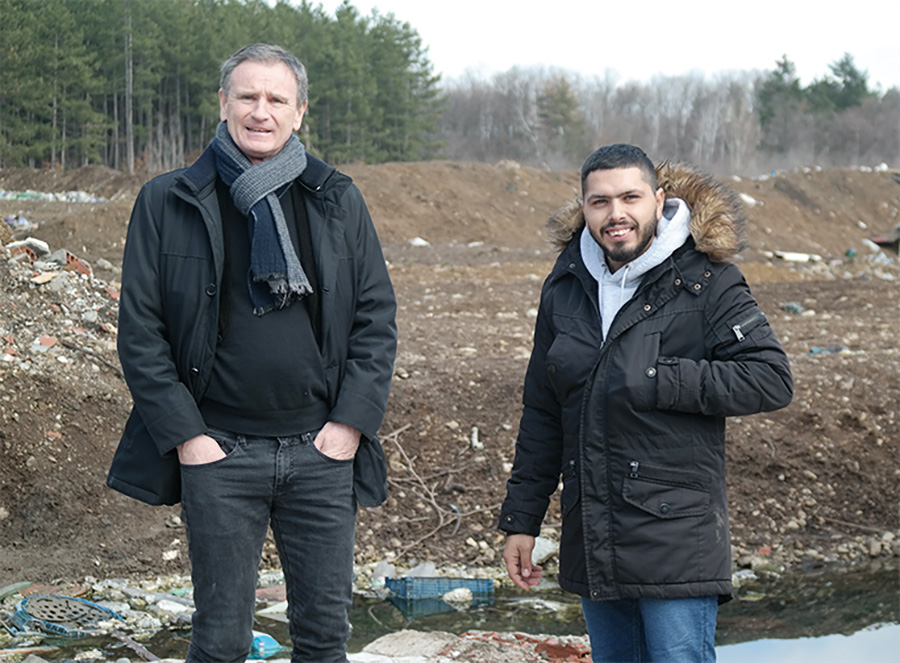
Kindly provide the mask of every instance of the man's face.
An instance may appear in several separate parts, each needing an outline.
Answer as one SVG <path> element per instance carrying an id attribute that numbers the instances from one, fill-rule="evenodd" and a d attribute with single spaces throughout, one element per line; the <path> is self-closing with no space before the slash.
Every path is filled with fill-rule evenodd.
<path id="1" fill-rule="evenodd" d="M 270 158 L 279 152 L 291 136 L 293 131 L 299 130 L 306 108 L 306 104 L 298 108 L 297 100 L 298 84 L 290 68 L 282 62 L 272 64 L 250 61 L 244 61 L 233 70 L 230 81 L 230 88 L 227 98 L 222 90 L 219 91 L 220 105 L 220 119 L 226 122 L 229 133 L 236 144 L 254 165 Z"/>
<path id="2" fill-rule="evenodd" d="M 631 167 L 592 171 L 586 178 L 583 205 L 583 211 L 588 230 L 603 250 L 610 270 L 614 272 L 643 253 L 654 239 L 658 222 L 661 217 L 665 197 L 661 188 L 654 192 L 639 167 Z"/>

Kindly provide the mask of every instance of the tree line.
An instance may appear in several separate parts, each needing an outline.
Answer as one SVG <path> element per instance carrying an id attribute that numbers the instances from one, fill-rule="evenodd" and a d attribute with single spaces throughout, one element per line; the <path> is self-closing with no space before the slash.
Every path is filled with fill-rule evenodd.
<path id="1" fill-rule="evenodd" d="M 298 55 L 308 68 L 311 100 L 300 136 L 309 151 L 333 163 L 403 161 L 439 159 L 494 162 L 505 158 L 542 168 L 573 169 L 598 145 L 617 141 L 639 144 L 655 158 L 686 160 L 718 173 L 753 173 L 802 165 L 900 164 L 900 89 L 875 90 L 849 53 L 829 65 L 827 73 L 803 87 L 787 55 L 769 71 L 733 72 L 710 77 L 694 74 L 655 78 L 645 83 L 619 81 L 611 69 L 590 79 L 560 70 L 515 68 L 486 78 L 469 75 L 445 82 L 437 75 L 415 28 L 377 10 L 364 17 L 346 0 L 332 16 L 310 1 L 268 3 L 263 0 L 0 0 L 0 167 L 21 166 L 63 168 L 98 163 L 117 169 L 157 172 L 185 165 L 210 142 L 218 122 L 217 68 L 238 46 L 255 41 L 277 43 Z"/>
<path id="2" fill-rule="evenodd" d="M 802 87 L 794 64 L 784 55 L 770 72 L 730 72 L 708 78 L 697 74 L 654 78 L 649 83 L 619 82 L 612 73 L 588 80 L 562 71 L 515 68 L 487 80 L 468 76 L 450 83 L 445 91 L 447 105 L 441 116 L 440 133 L 448 158 L 491 161 L 505 158 L 554 169 L 577 167 L 593 147 L 613 142 L 630 142 L 642 146 L 653 158 L 690 161 L 718 173 L 754 173 L 813 164 L 822 166 L 900 164 L 900 91 L 895 86 L 883 93 L 870 88 L 867 72 L 859 69 L 851 55 L 846 54 L 828 67 L 828 73 Z"/>
<path id="3" fill-rule="evenodd" d="M 310 82 L 309 109 L 301 134 L 309 150 L 333 162 L 428 159 L 437 154 L 438 84 L 420 37 L 410 25 L 377 13 L 364 17 L 347 1 L 331 16 L 310 2 L 269 4 L 261 0 L 0 0 L 0 166 L 65 167 L 97 163 L 133 172 L 137 166 L 153 172 L 179 167 L 209 144 L 218 123 L 217 87 L 220 64 L 242 45 L 253 42 L 277 43 L 297 55 L 306 65 Z"/>

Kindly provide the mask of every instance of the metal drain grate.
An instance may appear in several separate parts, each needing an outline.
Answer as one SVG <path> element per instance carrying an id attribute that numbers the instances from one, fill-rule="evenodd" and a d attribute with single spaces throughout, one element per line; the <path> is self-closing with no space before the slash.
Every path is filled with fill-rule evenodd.
<path id="1" fill-rule="evenodd" d="M 103 622 L 112 619 L 123 619 L 120 615 L 99 605 L 82 599 L 52 595 L 38 595 L 24 599 L 19 605 L 12 619 L 20 629 L 35 629 L 54 634 L 69 637 L 87 637 Z"/>

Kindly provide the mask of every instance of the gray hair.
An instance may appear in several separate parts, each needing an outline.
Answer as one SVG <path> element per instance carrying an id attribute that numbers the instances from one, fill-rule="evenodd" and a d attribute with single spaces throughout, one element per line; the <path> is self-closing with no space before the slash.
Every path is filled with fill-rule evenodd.
<path id="1" fill-rule="evenodd" d="M 280 62 L 284 63 L 292 72 L 296 80 L 298 88 L 297 95 L 298 107 L 302 107 L 308 101 L 308 81 L 305 68 L 300 60 L 280 46 L 260 43 L 245 46 L 236 52 L 222 64 L 221 69 L 220 88 L 227 98 L 230 90 L 231 77 L 236 67 L 246 61 L 273 64 Z"/>

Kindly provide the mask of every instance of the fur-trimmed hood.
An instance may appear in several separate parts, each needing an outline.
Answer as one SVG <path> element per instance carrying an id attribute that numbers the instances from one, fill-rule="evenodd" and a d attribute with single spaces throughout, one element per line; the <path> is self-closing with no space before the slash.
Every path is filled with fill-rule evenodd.
<path id="1" fill-rule="evenodd" d="M 744 248 L 746 219 L 740 199 L 734 191 L 705 174 L 686 164 L 664 162 L 656 167 L 659 185 L 664 191 L 667 198 L 679 198 L 687 204 L 692 214 L 690 230 L 697 251 L 707 254 L 713 262 L 723 262 L 733 257 Z M 580 197 L 558 210 L 547 222 L 549 241 L 561 252 L 581 231 L 585 224 Z"/>

